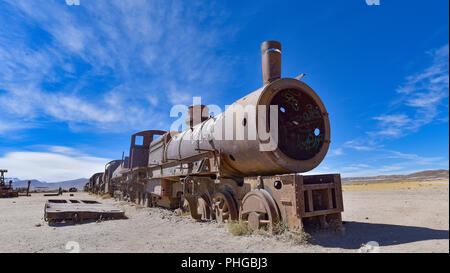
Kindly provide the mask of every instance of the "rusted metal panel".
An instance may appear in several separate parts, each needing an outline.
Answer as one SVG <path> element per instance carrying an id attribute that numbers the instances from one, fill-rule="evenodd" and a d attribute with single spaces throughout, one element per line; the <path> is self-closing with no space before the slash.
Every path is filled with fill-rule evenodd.
<path id="1" fill-rule="evenodd" d="M 120 166 L 122 162 L 122 160 L 115 160 L 108 162 L 105 166 L 105 170 L 102 178 L 101 193 L 108 193 L 112 194 L 113 190 L 112 181 L 111 182 L 114 173 Z"/>
<path id="2" fill-rule="evenodd" d="M 135 134 L 131 136 L 130 156 L 130 169 L 138 167 L 147 167 L 149 160 L 149 153 L 150 143 L 152 142 L 155 135 L 163 135 L 166 131 L 156 130 L 149 130 L 143 131 Z M 142 137 L 142 143 L 136 143 L 137 137 Z"/>
<path id="3" fill-rule="evenodd" d="M 161 195 L 164 196 L 172 196 L 172 181 L 166 179 L 162 179 L 161 182 Z"/>
<path id="4" fill-rule="evenodd" d="M 336 220 L 343 210 L 339 200 L 342 200 L 339 177 L 333 174 L 304 176 L 295 174 L 280 175 L 245 178 L 245 183 L 251 184 L 253 190 L 262 189 L 266 190 L 271 196 L 277 205 L 283 224 L 291 229 L 303 228 L 303 220 L 316 217 L 329 216 Z M 322 222 L 327 221 L 322 219 Z"/>
<path id="5" fill-rule="evenodd" d="M 343 198 L 342 189 L 341 178 L 340 174 L 333 174 L 334 178 L 335 188 L 334 187 L 336 200 L 337 209 L 344 211 Z"/>
<path id="6" fill-rule="evenodd" d="M 308 212 L 310 212 L 314 211 L 314 206 L 313 199 L 312 190 L 305 190 L 306 194 L 307 192 L 308 208 Z M 305 216 L 307 214 L 305 209 L 305 214 L 302 216 Z"/>
<path id="7" fill-rule="evenodd" d="M 342 196 L 340 176 L 337 174 L 330 174 L 326 175 L 319 175 L 303 176 L 302 194 L 298 196 L 306 196 L 307 198 L 302 209 L 300 211 L 302 217 L 312 217 L 320 215 L 325 215 L 339 213 L 343 211 Z"/>
<path id="8" fill-rule="evenodd" d="M 103 204 L 97 201 L 91 200 L 78 200 L 72 199 L 68 200 L 62 199 L 51 199 L 46 201 L 44 212 L 44 219 L 51 224 L 60 221 L 72 221 L 75 223 L 81 223 L 86 220 L 99 219 L 121 219 L 125 218 L 124 211 L 113 206 Z"/>

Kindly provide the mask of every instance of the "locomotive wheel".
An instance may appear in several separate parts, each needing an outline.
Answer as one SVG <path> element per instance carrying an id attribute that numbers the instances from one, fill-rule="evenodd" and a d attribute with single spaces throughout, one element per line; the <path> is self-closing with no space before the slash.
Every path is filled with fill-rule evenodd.
<path id="1" fill-rule="evenodd" d="M 269 232 L 273 233 L 278 230 L 278 225 L 280 221 L 280 216 L 275 202 L 268 192 L 264 190 L 256 190 L 250 192 L 245 195 L 242 201 L 242 207 L 240 211 L 240 220 L 248 223 L 248 225 L 252 230 L 256 230 L 262 227 L 266 228 Z"/>
<path id="2" fill-rule="evenodd" d="M 209 196 L 205 193 L 204 192 L 198 199 L 197 211 L 200 216 L 201 214 L 201 219 L 203 220 L 207 220 L 211 219 L 212 214 L 211 213 L 211 202 Z"/>
<path id="3" fill-rule="evenodd" d="M 211 202 L 209 197 L 208 194 L 204 193 L 197 199 L 197 208 L 196 208 L 199 219 L 197 220 L 209 220 L 212 218 L 211 207 Z M 191 209 L 188 201 L 186 199 L 184 200 L 183 209 L 185 211 L 191 211 Z"/>
<path id="4" fill-rule="evenodd" d="M 213 207 L 215 214 L 216 219 L 218 223 L 222 223 L 226 222 L 230 220 L 237 220 L 238 218 L 238 211 L 236 203 L 232 195 L 227 191 L 221 191 L 216 193 L 214 198 L 213 201 Z"/>
<path id="5" fill-rule="evenodd" d="M 184 198 L 183 199 L 183 203 L 182 208 L 183 212 L 190 212 L 189 204 L 187 200 Z"/>

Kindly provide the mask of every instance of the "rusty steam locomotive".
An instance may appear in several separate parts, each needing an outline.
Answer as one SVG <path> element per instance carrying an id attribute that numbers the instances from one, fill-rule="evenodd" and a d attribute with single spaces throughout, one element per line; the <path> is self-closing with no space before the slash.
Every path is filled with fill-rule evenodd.
<path id="1" fill-rule="evenodd" d="M 276 41 L 267 41 L 261 44 L 264 86 L 235 102 L 221 114 L 210 117 L 208 107 L 201 105 L 189 106 L 188 128 L 182 132 L 153 130 L 143 131 L 132 135 L 129 156 L 106 164 L 104 173 L 94 174 L 86 185 L 84 190 L 100 194 L 107 193 L 117 198 L 124 198 L 143 206 L 159 206 L 171 209 L 188 208 L 193 219 L 215 219 L 219 222 L 238 220 L 247 222 L 252 229 L 265 228 L 274 232 L 282 225 L 291 229 L 302 228 L 305 221 L 314 221 L 323 226 L 341 227 L 341 214 L 343 207 L 340 174 L 302 175 L 298 173 L 310 171 L 319 165 L 327 153 L 330 142 L 330 124 L 328 114 L 319 96 L 299 78 L 281 78 L 281 44 Z M 250 109 L 239 114 L 235 109 Z M 231 135 L 226 129 L 233 128 Z M 142 142 L 136 143 L 137 138 L 141 138 Z"/>

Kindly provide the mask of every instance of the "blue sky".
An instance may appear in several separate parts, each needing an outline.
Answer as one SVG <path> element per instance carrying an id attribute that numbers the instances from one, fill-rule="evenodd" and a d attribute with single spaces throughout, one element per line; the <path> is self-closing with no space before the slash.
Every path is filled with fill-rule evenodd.
<path id="1" fill-rule="evenodd" d="M 135 132 L 150 129 L 168 129 L 174 120 L 168 113 L 174 104 L 190 104 L 193 96 L 201 96 L 204 104 L 228 105 L 262 85 L 260 57 L 260 43 L 266 40 L 279 40 L 283 47 L 282 75 L 290 78 L 306 72 L 304 79 L 321 97 L 330 114 L 332 141 L 328 156 L 313 173 L 338 172 L 345 176 L 364 176 L 411 172 L 427 169 L 448 168 L 449 164 L 449 26 L 448 1 L 380 1 L 380 5 L 368 6 L 364 0 L 338 1 L 200 1 L 115 1 L 80 0 L 80 6 L 68 6 L 64 0 L 29 1 L 5 0 L 0 2 L 0 167 L 9 169 L 9 176 L 54 181 L 90 176 L 93 172 L 101 171 L 108 160 L 120 158 L 123 150 L 128 152 L 130 135 Z"/>

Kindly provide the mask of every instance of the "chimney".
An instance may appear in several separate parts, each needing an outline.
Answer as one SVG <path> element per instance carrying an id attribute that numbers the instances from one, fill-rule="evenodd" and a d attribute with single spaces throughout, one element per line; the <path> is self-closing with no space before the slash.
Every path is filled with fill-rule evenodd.
<path id="1" fill-rule="evenodd" d="M 262 65 L 263 79 L 263 84 L 265 85 L 277 79 L 281 78 L 281 43 L 277 41 L 266 41 L 261 44 Z"/>
<path id="2" fill-rule="evenodd" d="M 193 105 L 188 107 L 188 117 L 186 121 L 186 125 L 191 128 L 196 125 L 208 119 L 209 117 L 209 109 L 207 106 L 198 104 L 200 105 Z"/>

